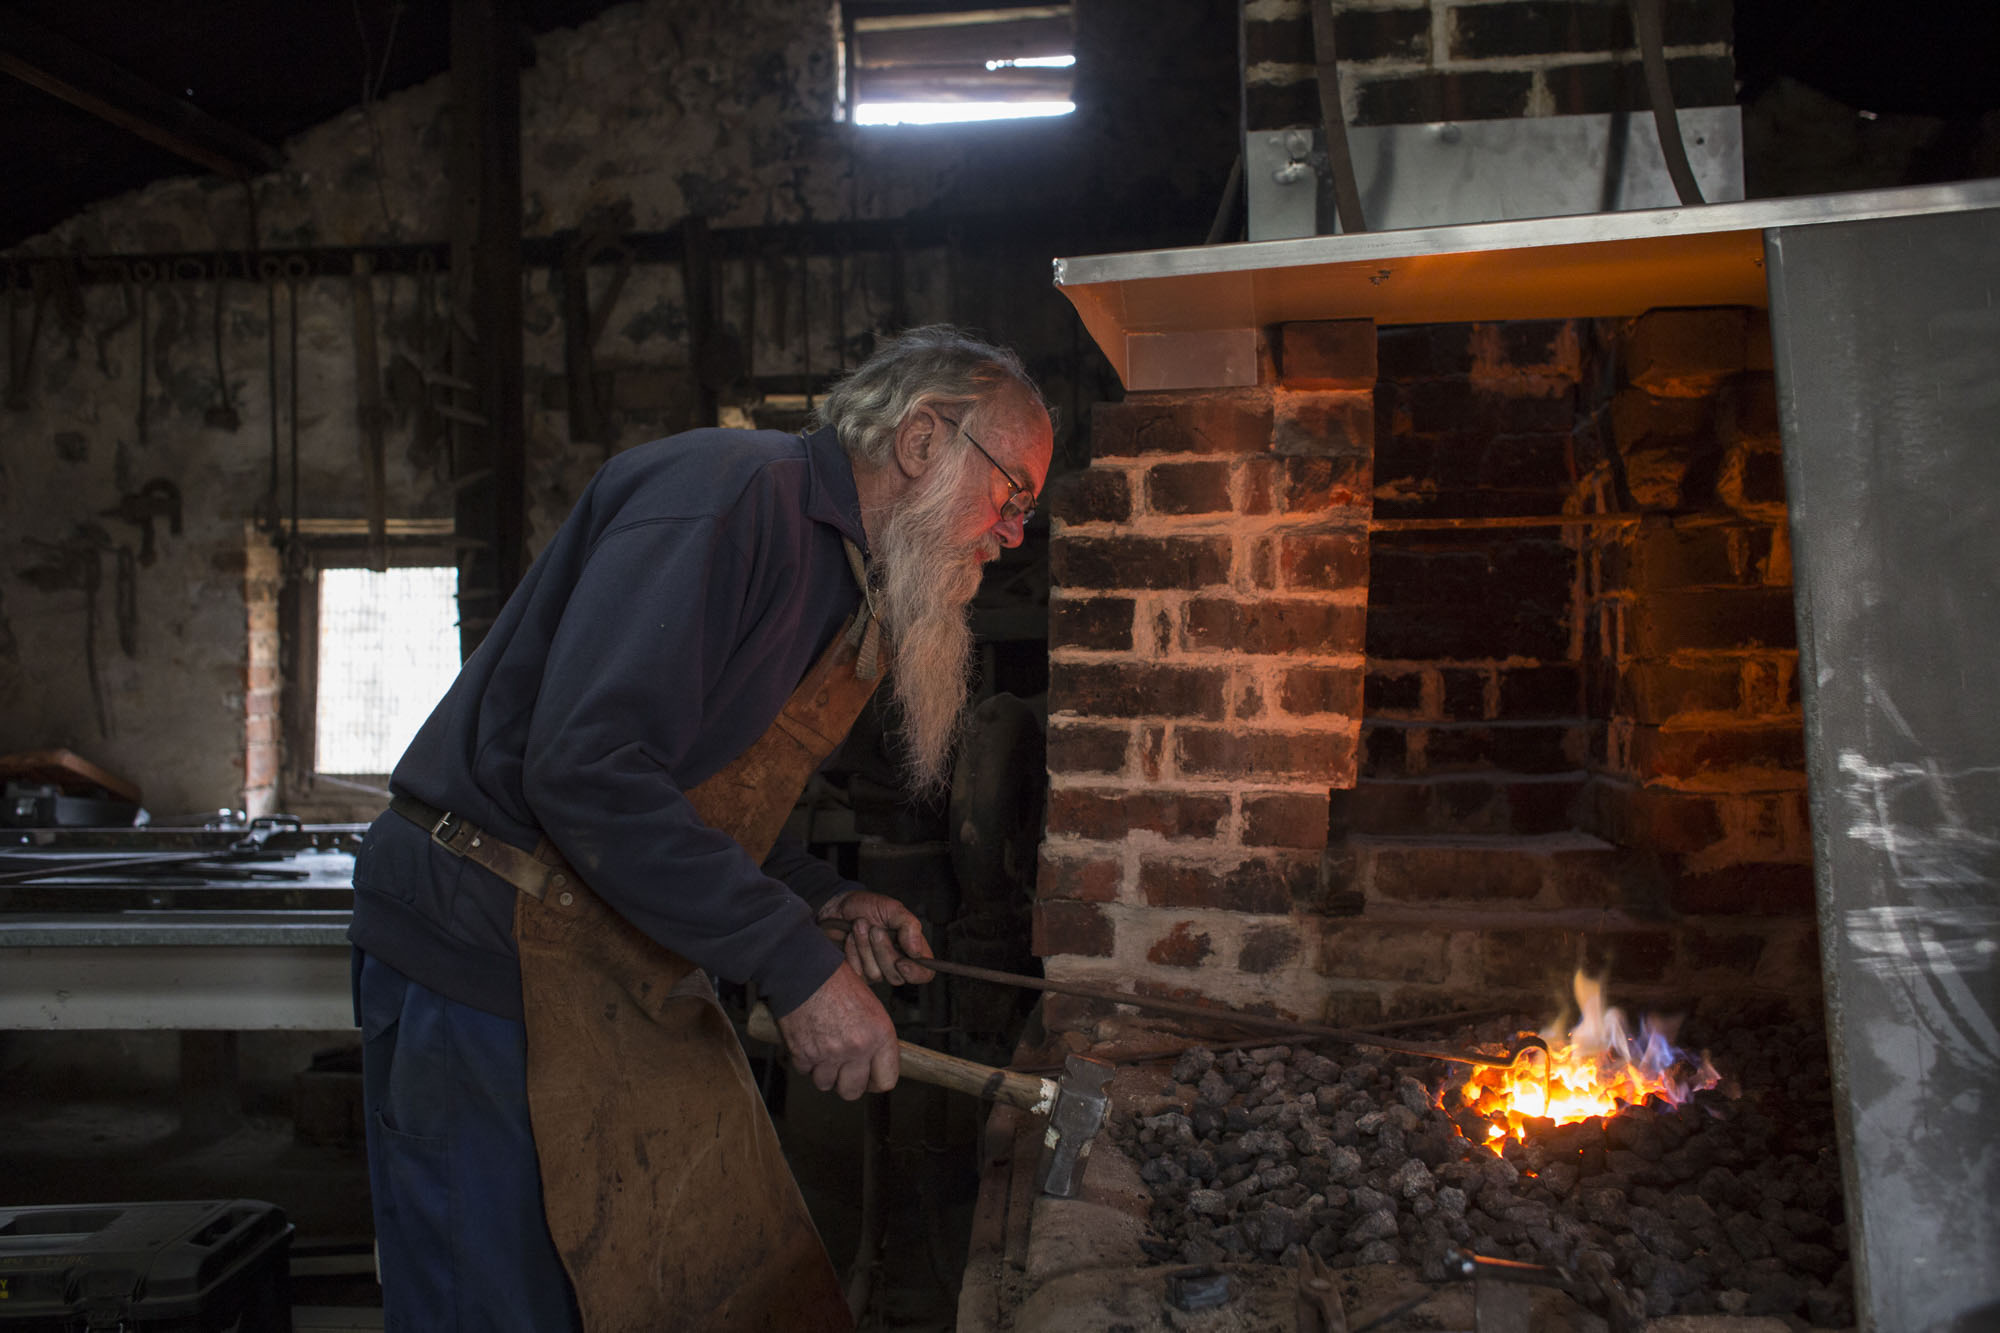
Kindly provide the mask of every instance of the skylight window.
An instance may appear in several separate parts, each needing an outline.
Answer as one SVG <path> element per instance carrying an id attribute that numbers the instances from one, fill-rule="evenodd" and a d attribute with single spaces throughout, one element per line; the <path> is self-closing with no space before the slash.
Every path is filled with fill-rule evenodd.
<path id="1" fill-rule="evenodd" d="M 846 12 L 848 117 L 858 125 L 930 124 L 1056 116 L 1073 113 L 1074 64 L 1072 6 L 1068 3 L 945 9 L 881 3 L 848 5 Z"/>

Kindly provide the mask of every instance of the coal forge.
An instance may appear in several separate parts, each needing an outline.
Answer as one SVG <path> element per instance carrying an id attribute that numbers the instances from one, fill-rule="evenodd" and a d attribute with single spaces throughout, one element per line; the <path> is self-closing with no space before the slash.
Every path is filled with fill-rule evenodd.
<path id="1" fill-rule="evenodd" d="M 1531 1118 L 1503 1137 L 1465 1103 L 1466 1066 L 1357 1048 L 1274 1045 L 1244 1050 L 1189 1049 L 1177 1059 L 1158 1111 L 1122 1120 L 1112 1131 L 1152 1192 L 1150 1253 L 1156 1261 L 1191 1265 L 1261 1263 L 1295 1268 L 1308 1253 L 1334 1268 L 1387 1263 L 1409 1266 L 1429 1282 L 1445 1282 L 1460 1251 L 1545 1265 L 1564 1273 L 1575 1297 L 1619 1327 L 1673 1314 L 1772 1315 L 1799 1327 L 1846 1327 L 1854 1317 L 1825 1040 L 1816 1022 L 1779 1021 L 1712 1034 L 1704 1044 L 1723 1081 L 1672 1106 L 1661 1099 L 1565 1124 Z M 1456 1046 L 1501 1045 L 1516 1029 L 1496 1022 L 1456 1034 Z"/>

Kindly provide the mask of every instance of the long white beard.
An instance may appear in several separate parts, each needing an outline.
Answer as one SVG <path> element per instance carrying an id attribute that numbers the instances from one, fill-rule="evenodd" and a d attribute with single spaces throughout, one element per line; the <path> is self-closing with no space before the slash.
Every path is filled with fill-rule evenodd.
<path id="1" fill-rule="evenodd" d="M 973 640 L 967 609 L 981 582 L 980 546 L 957 546 L 950 532 L 963 516 L 962 459 L 936 470 L 927 486 L 894 512 L 884 527 L 878 551 L 878 605 L 894 648 L 892 683 L 900 724 L 900 750 L 907 780 L 916 796 L 938 795 L 949 784 L 953 755 L 970 687 Z"/>

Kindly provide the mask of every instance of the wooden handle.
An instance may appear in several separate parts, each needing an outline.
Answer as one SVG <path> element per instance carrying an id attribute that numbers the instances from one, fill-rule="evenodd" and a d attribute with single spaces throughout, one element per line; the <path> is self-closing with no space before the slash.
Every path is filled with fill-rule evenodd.
<path id="1" fill-rule="evenodd" d="M 1045 1115 L 1053 1106 L 1058 1086 L 1055 1080 L 987 1066 L 904 1041 L 898 1043 L 903 1076 Z M 785 1044 L 775 1020 L 765 1005 L 759 1004 L 751 1010 L 745 1027 L 750 1038 L 779 1048 Z"/>

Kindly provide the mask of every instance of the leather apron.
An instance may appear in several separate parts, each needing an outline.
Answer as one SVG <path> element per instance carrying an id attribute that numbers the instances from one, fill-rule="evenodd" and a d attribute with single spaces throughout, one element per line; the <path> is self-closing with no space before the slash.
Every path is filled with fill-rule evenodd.
<path id="1" fill-rule="evenodd" d="M 545 841 L 535 855 L 548 869 L 543 895 L 518 894 L 513 932 L 519 949 L 527 1033 L 528 1097 L 550 1229 L 574 1286 L 588 1333 L 654 1333 L 671 1329 L 813 1333 L 853 1328 L 840 1283 L 791 1174 L 739 1043 L 702 970 L 638 931 L 588 889 Z M 865 606 L 814 665 L 766 733 L 726 768 L 685 794 L 704 822 L 737 838 L 755 861 L 766 856 L 811 775 L 845 736 L 878 682 L 876 636 Z"/>

